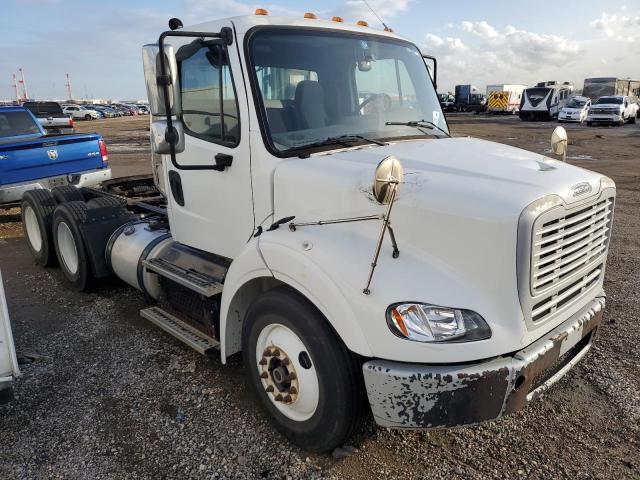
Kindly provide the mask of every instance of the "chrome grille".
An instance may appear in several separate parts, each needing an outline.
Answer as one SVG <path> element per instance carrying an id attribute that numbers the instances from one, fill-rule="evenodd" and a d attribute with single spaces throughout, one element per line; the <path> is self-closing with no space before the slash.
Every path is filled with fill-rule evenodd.
<path id="1" fill-rule="evenodd" d="M 600 281 L 607 252 L 610 235 L 613 210 L 613 198 L 603 198 L 588 205 L 584 205 L 572 209 L 556 208 L 542 214 L 534 221 L 531 253 L 530 284 L 530 292 L 534 303 L 531 310 L 531 319 L 536 322 L 547 318 L 561 308 L 576 300 Z"/>

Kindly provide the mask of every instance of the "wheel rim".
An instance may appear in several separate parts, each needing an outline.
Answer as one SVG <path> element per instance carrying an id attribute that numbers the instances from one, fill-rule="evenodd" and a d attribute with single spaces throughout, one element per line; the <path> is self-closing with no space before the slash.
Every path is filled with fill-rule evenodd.
<path id="1" fill-rule="evenodd" d="M 269 399 L 282 414 L 295 421 L 304 421 L 312 417 L 317 408 L 319 400 L 319 384 L 315 364 L 302 340 L 291 329 L 281 324 L 270 324 L 261 331 L 256 342 L 256 362 L 262 386 L 265 390 Z"/>
<path id="2" fill-rule="evenodd" d="M 25 224 L 27 235 L 28 240 L 34 251 L 40 252 L 42 245 L 42 237 L 36 215 L 32 207 L 30 206 L 26 206 L 24 214 L 25 220 Z"/>
<path id="3" fill-rule="evenodd" d="M 73 236 L 69 227 L 66 223 L 62 222 L 58 224 L 57 233 L 57 239 L 58 249 L 61 255 L 64 265 L 71 274 L 77 274 L 79 263 L 77 249 Z"/>

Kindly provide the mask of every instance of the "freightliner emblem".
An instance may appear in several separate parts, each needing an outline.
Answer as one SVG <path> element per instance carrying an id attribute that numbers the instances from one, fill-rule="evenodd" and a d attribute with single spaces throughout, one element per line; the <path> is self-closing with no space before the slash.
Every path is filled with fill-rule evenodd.
<path id="1" fill-rule="evenodd" d="M 58 154 L 57 150 L 53 149 L 47 151 L 48 156 L 51 160 L 55 160 L 58 158 Z"/>
<path id="2" fill-rule="evenodd" d="M 575 197 L 591 192 L 592 190 L 590 183 L 586 182 L 585 182 L 574 185 L 571 189 L 574 197 Z"/>

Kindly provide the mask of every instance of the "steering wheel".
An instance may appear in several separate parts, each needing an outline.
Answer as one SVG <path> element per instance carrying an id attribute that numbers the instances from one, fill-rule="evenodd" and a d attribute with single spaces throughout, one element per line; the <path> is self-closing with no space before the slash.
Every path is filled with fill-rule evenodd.
<path id="1" fill-rule="evenodd" d="M 382 110 L 376 109 L 377 112 L 382 111 L 388 111 L 391 107 L 391 98 L 388 94 L 384 93 L 377 94 L 373 94 L 361 102 L 358 106 L 354 113 L 355 114 L 359 113 L 364 107 L 370 104 L 374 101 L 378 101 L 377 102 L 378 107 L 382 106 Z M 377 113 L 375 112 L 368 112 L 371 113 Z"/>

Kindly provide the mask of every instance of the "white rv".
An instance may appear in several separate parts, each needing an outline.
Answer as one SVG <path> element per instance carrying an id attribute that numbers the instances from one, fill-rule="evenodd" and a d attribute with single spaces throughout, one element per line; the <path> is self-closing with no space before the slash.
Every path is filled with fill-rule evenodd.
<path id="1" fill-rule="evenodd" d="M 12 390 L 12 381 L 20 374 L 17 359 L 15 352 L 11 328 L 1 274 L 0 272 L 0 404 L 4 403 L 12 399 L 13 395 Z"/>
<path id="2" fill-rule="evenodd" d="M 524 85 L 496 84 L 486 86 L 487 110 L 488 113 L 509 113 L 516 114 L 519 110 L 523 92 L 528 87 Z"/>
<path id="3" fill-rule="evenodd" d="M 554 81 L 540 82 L 534 87 L 525 89 L 522 96 L 519 115 L 522 120 L 547 120 L 557 118 L 559 113 L 565 105 L 566 102 L 573 92 L 573 85 L 568 82 L 560 84 Z"/>

